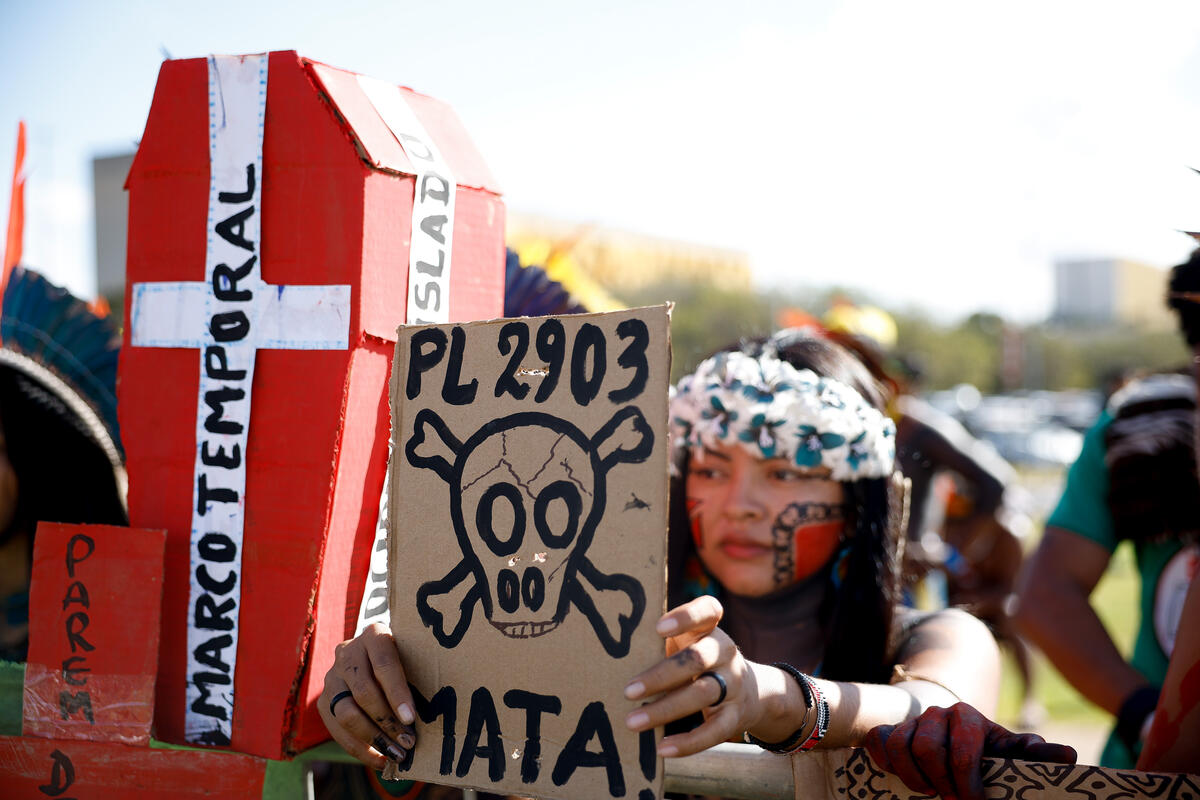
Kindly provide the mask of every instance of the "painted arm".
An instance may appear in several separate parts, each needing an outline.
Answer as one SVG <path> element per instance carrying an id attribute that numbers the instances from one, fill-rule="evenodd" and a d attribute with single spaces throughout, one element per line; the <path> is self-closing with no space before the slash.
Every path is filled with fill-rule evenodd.
<path id="1" fill-rule="evenodd" d="M 812 730 L 816 714 L 809 713 L 798 683 L 782 670 L 746 660 L 727 635 L 717 627 L 723 609 L 713 597 L 703 597 L 668 612 L 658 623 L 658 632 L 667 639 L 668 658 L 632 679 L 625 692 L 628 699 L 657 698 L 626 717 L 627 726 L 637 731 L 659 726 L 700 711 L 705 715 L 704 723 L 690 731 L 663 738 L 659 752 L 666 757 L 692 754 L 748 731 L 762 741 L 779 742 L 790 738 L 800 726 Z M 830 708 L 830 723 L 820 746 L 833 747 L 862 744 L 866 733 L 877 725 L 900 723 L 935 705 L 951 705 L 960 698 L 989 710 L 994 706 L 998 687 L 999 661 L 996 644 L 983 624 L 963 612 L 952 610 L 936 614 L 919 626 L 901 647 L 899 662 L 914 677 L 892 686 L 817 680 Z M 703 674 L 716 671 L 725 683 L 726 695 L 716 707 L 710 705 L 720 698 L 719 682 Z"/>
<path id="2" fill-rule="evenodd" d="M 931 462 L 936 470 L 950 470 L 962 476 L 970 488 L 975 514 L 988 516 L 999 507 L 1007 483 L 1013 479 L 1012 468 L 993 451 L 970 434 L 954 419 L 942 414 L 913 414 L 914 404 L 906 403 L 904 407 L 909 410 L 898 422 L 897 442 L 905 442 L 906 451 L 903 457 Z"/>
<path id="3" fill-rule="evenodd" d="M 1114 715 L 1118 713 L 1122 703 L 1132 692 L 1147 685 L 1146 679 L 1123 659 L 1088 600 L 1090 594 L 1107 567 L 1111 555 L 1106 549 L 1084 537 L 1064 529 L 1049 527 L 1031 561 L 1018 592 L 1018 606 L 1014 619 L 1021 632 L 1042 650 L 1064 677 L 1086 698 Z"/>
<path id="4" fill-rule="evenodd" d="M 1138 770 L 1164 772 L 1196 772 L 1200 759 L 1200 575 L 1192 580 L 1181 615 L 1178 631 L 1160 698 L 1146 743 L 1137 764 Z"/>

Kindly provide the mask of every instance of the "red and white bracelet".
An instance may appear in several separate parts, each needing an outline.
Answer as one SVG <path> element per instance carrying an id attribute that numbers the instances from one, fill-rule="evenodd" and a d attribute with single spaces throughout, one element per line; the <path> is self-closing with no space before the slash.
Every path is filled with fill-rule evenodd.
<path id="1" fill-rule="evenodd" d="M 810 750 L 826 735 L 830 714 L 828 706 L 814 678 L 783 662 L 777 662 L 771 665 L 789 674 L 798 683 L 806 704 L 805 716 L 796 731 L 786 739 L 777 743 L 769 743 L 761 740 L 747 732 L 743 734 L 744 741 L 758 746 L 770 752 L 785 755 Z M 809 712 L 816 710 L 816 723 L 809 735 L 804 738 L 804 731 L 807 726 Z"/>

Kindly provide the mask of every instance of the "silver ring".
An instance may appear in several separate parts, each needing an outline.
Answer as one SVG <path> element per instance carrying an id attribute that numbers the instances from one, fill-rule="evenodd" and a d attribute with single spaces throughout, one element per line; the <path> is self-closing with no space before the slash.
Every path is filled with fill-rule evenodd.
<path id="1" fill-rule="evenodd" d="M 711 708 L 719 705 L 726 699 L 727 693 L 727 685 L 725 680 L 717 673 L 713 671 L 704 671 L 697 679 L 705 677 L 711 677 L 717 682 L 720 691 L 717 700 L 710 704 Z"/>

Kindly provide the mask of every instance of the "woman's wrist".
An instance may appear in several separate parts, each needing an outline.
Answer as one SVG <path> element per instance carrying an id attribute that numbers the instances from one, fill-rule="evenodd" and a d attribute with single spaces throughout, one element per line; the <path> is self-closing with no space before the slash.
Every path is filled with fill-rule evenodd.
<path id="1" fill-rule="evenodd" d="M 774 666 L 747 662 L 756 685 L 754 693 L 758 701 L 748 709 L 743 721 L 745 731 L 765 741 L 779 741 L 793 732 L 805 711 L 804 699 L 799 689 L 785 672 Z"/>
<path id="2" fill-rule="evenodd" d="M 769 685 L 770 689 L 759 693 L 764 700 L 763 711 L 758 723 L 746 729 L 746 741 L 776 752 L 790 752 L 801 749 L 810 749 L 824 735 L 829 719 L 829 711 L 821 689 L 813 678 L 785 665 L 756 665 L 761 670 L 763 685 Z"/>

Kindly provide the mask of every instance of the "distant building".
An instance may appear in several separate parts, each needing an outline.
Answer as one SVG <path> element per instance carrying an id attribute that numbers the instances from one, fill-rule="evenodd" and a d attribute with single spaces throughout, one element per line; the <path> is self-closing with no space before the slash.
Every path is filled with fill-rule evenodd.
<path id="1" fill-rule="evenodd" d="M 95 241 L 98 296 L 106 298 L 119 315 L 124 291 L 128 222 L 128 198 L 124 185 L 133 161 L 134 153 L 123 154 L 93 159 L 93 196 L 95 212 Z"/>
<path id="2" fill-rule="evenodd" d="M 1153 330 L 1168 329 L 1175 323 L 1164 303 L 1167 275 L 1163 269 L 1142 263 L 1120 259 L 1061 260 L 1055 263 L 1055 301 L 1052 321 L 1063 324 L 1086 326 L 1128 325 Z"/>
<path id="3" fill-rule="evenodd" d="M 593 280 L 615 295 L 672 280 L 707 284 L 727 290 L 749 290 L 752 282 L 748 255 L 744 252 L 673 240 L 577 222 L 569 222 L 509 212 L 507 228 L 509 245 L 523 254 L 545 249 L 547 255 L 568 255 L 573 263 Z"/>

